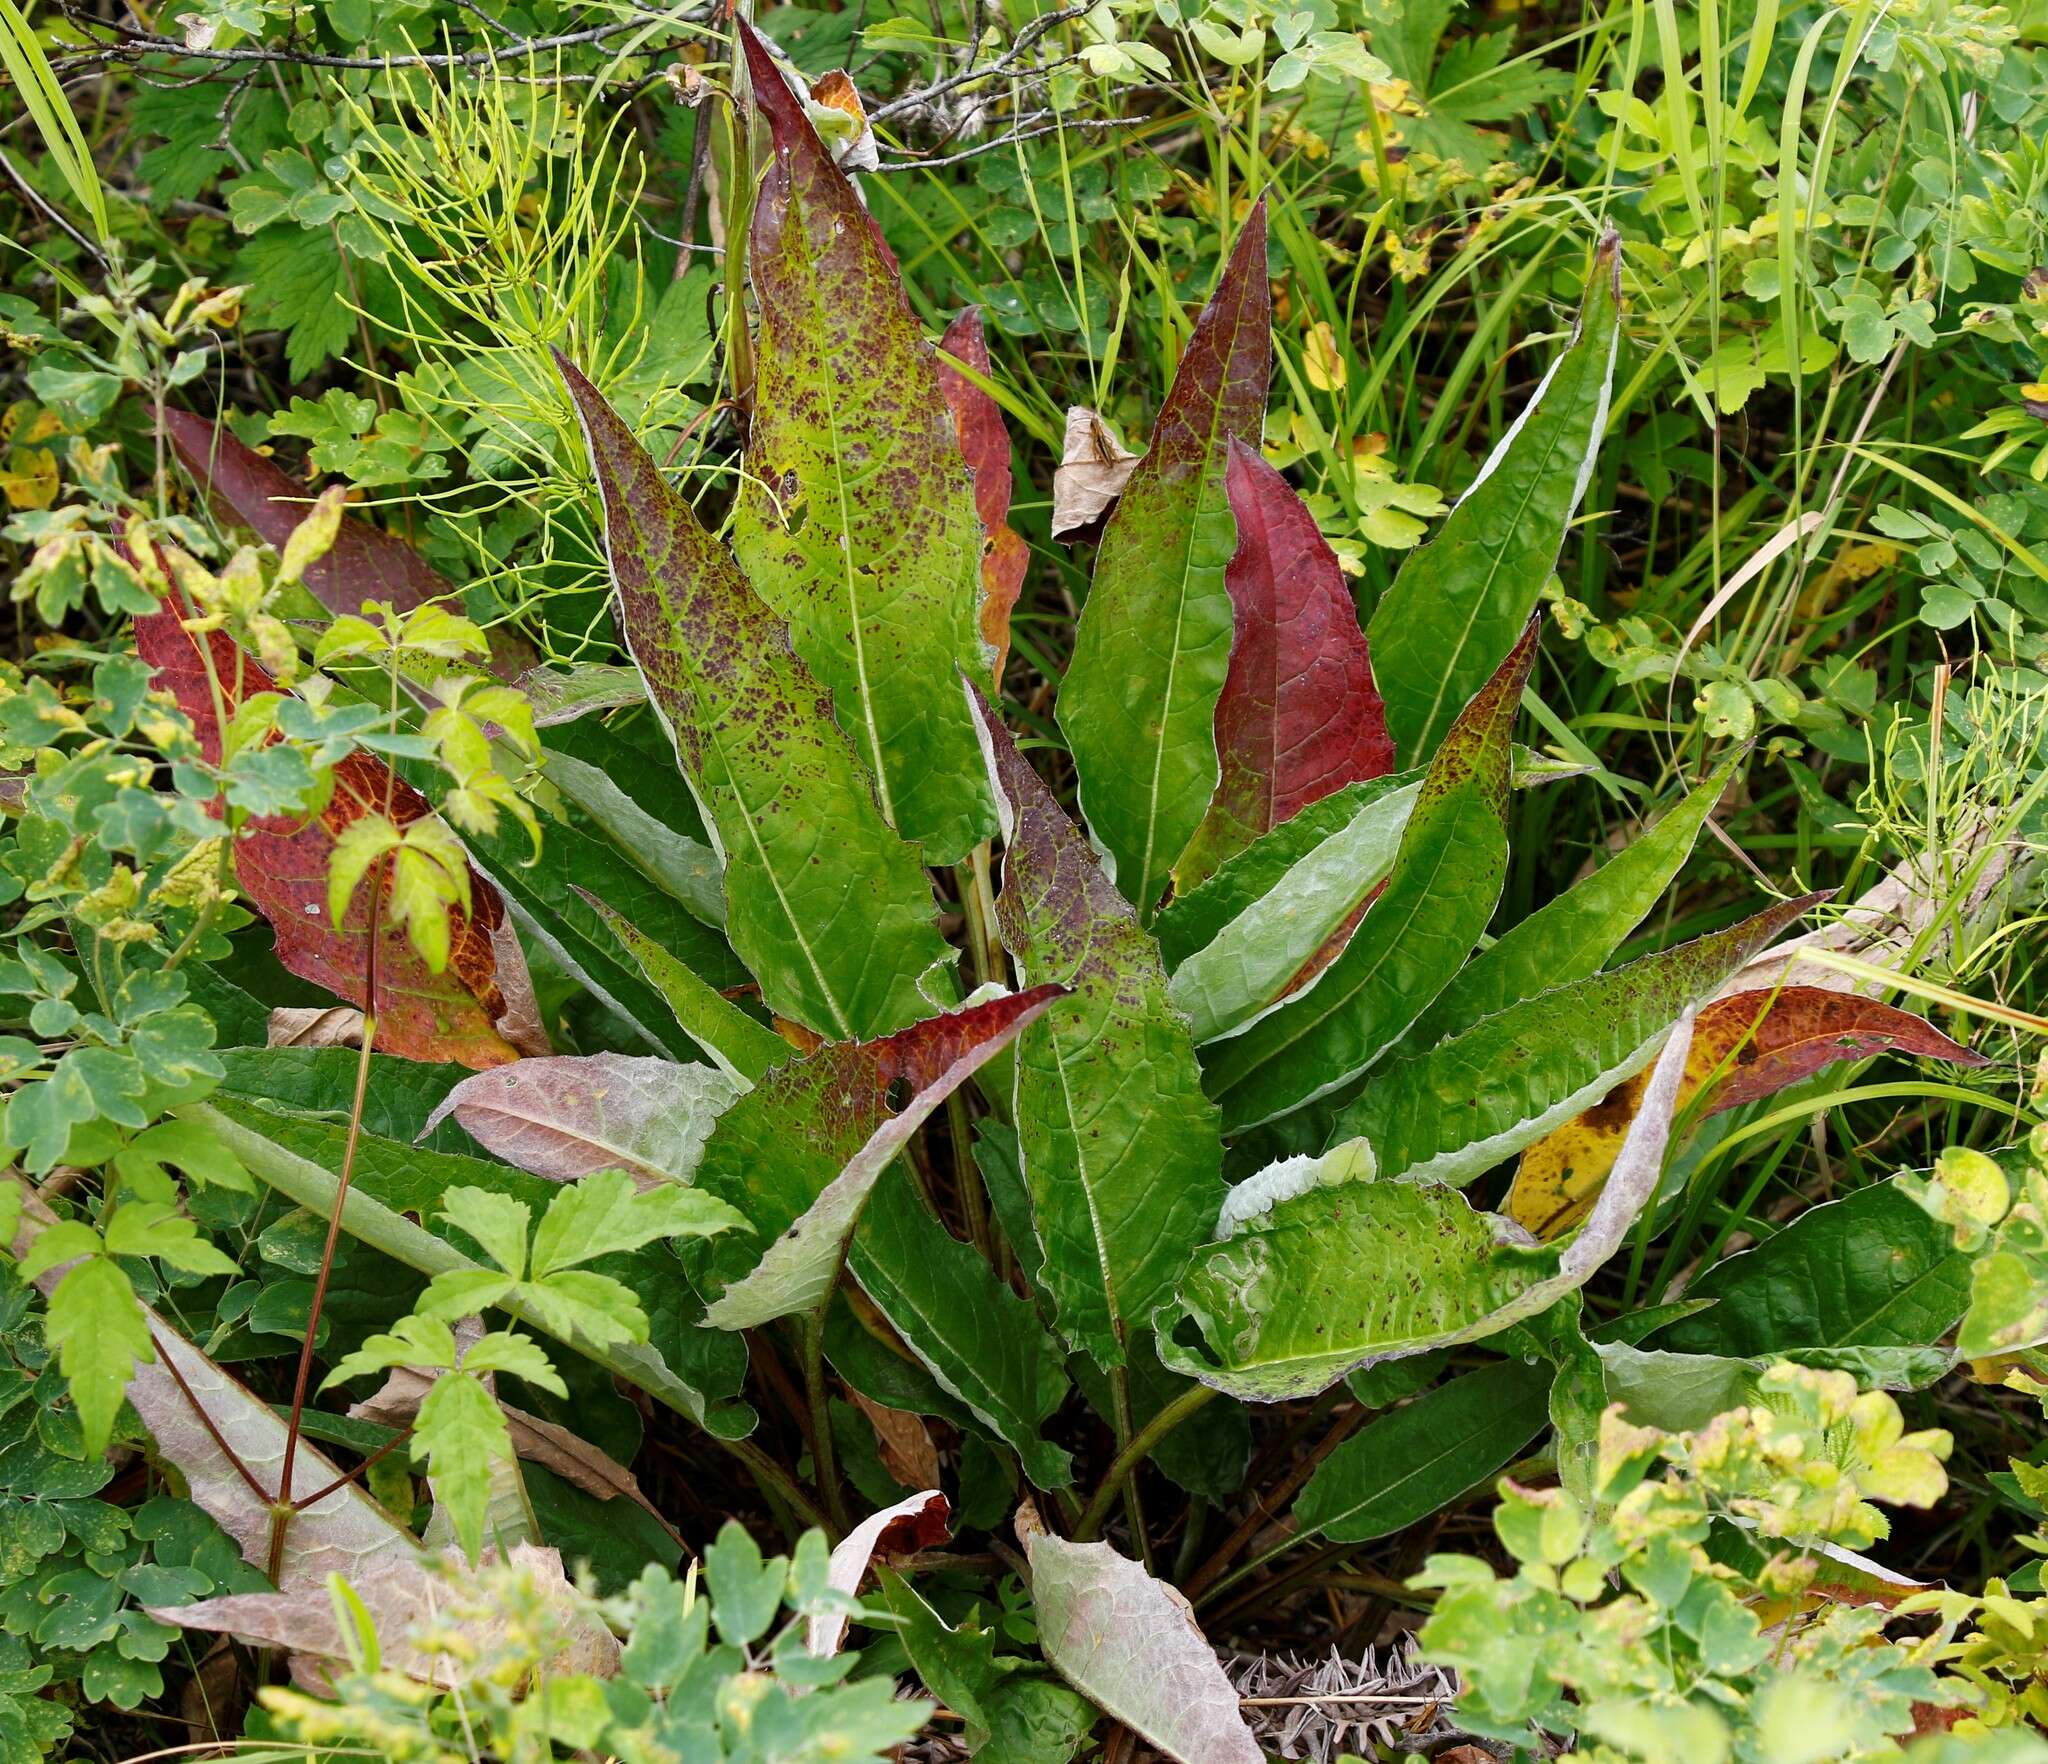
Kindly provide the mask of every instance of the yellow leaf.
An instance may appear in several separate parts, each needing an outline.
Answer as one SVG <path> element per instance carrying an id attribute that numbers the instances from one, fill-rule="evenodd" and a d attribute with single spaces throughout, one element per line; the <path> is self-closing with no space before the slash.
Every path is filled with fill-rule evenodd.
<path id="1" fill-rule="evenodd" d="M 43 510 L 53 505 L 59 490 L 59 477 L 54 454 L 47 448 L 17 447 L 10 456 L 8 469 L 0 472 L 0 488 L 12 508 L 27 510 Z"/>
<path id="2" fill-rule="evenodd" d="M 1310 385 L 1318 391 L 1336 392 L 1344 390 L 1347 380 L 1346 363 L 1331 326 L 1324 322 L 1318 322 L 1310 327 L 1304 342 L 1303 368 Z"/>

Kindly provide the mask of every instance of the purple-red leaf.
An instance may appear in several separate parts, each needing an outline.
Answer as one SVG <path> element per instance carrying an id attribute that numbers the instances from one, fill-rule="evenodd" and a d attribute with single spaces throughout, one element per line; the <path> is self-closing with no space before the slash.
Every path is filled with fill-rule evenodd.
<path id="1" fill-rule="evenodd" d="M 1271 297 L 1266 271 L 1266 216 L 1263 198 L 1246 223 L 1214 295 L 1200 315 L 1143 458 L 1108 521 L 1057 709 L 1072 752 L 1088 828 L 1118 889 L 1149 922 L 1174 865 L 1208 809 L 1219 779 L 1214 717 L 1228 671 L 1234 618 L 1224 574 L 1235 547 L 1235 528 L 1224 486 L 1229 441 L 1257 442 L 1262 426 L 1271 362 Z"/>
<path id="2" fill-rule="evenodd" d="M 164 434 L 188 472 L 225 509 L 264 542 L 278 549 L 310 510 L 316 492 L 240 441 L 227 426 L 163 405 L 158 414 Z M 352 515 L 344 514 L 331 549 L 304 570 L 304 585 L 331 613 L 354 614 L 370 601 L 386 602 L 402 614 L 432 600 L 460 600 L 456 589 L 404 541 Z M 523 641 L 499 629 L 490 633 L 493 671 L 510 678 L 538 659 Z"/>
<path id="3" fill-rule="evenodd" d="M 1233 437 L 1226 477 L 1228 501 L 1237 526 L 1237 547 L 1224 576 L 1235 614 L 1229 669 L 1214 718 L 1220 777 L 1207 814 L 1175 868 L 1176 888 L 1184 892 L 1206 878 L 1220 863 L 1309 804 L 1350 783 L 1377 778 L 1392 770 L 1394 753 L 1364 634 L 1339 563 L 1300 497 L 1255 448 Z"/>
<path id="4" fill-rule="evenodd" d="M 979 308 L 970 307 L 955 319 L 942 338 L 940 364 L 941 389 L 951 411 L 960 450 L 973 475 L 974 500 L 984 533 L 980 627 L 983 640 L 994 652 L 992 687 L 999 694 L 1009 644 L 1010 618 L 1029 565 L 1029 546 L 1007 522 L 1013 491 L 1011 440 L 1000 408 L 994 398 L 952 364 L 958 362 L 986 377 L 991 366 Z"/>
<path id="5" fill-rule="evenodd" d="M 472 869 L 469 913 L 451 907 L 451 953 L 445 969 L 436 975 L 413 946 L 406 928 L 385 917 L 376 930 L 376 1000 L 367 999 L 374 888 L 361 885 L 339 927 L 327 915 L 329 859 L 343 830 L 366 814 L 383 814 L 401 828 L 432 813 L 427 800 L 366 752 L 355 751 L 335 767 L 333 796 L 315 817 L 263 817 L 246 823 L 233 844 L 239 888 L 274 928 L 278 958 L 286 969 L 377 1015 L 377 1051 L 425 1061 L 452 1061 L 481 1070 L 520 1057 L 508 1033 L 526 1039 L 519 1003 L 529 994 L 523 960 L 496 888 Z M 155 669 L 154 685 L 171 692 L 194 727 L 208 763 L 219 763 L 221 738 L 206 661 L 171 602 L 134 622 L 138 655 Z M 220 630 L 207 634 L 214 672 L 229 717 L 246 698 L 276 689 L 269 677 Z M 500 985 L 501 961 L 511 986 Z"/>

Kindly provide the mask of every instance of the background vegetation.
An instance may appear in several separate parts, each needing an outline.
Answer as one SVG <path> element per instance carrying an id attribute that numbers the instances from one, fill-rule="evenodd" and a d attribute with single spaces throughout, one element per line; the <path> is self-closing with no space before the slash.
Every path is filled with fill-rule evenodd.
<path id="1" fill-rule="evenodd" d="M 1150 438 L 1196 321 L 1263 195 L 1273 360 L 1262 453 L 1300 492 L 1366 625 L 1598 304 L 1609 265 L 1621 291 L 1604 437 L 1556 563 L 1517 734 L 1567 780 L 1514 791 L 1494 936 L 1560 896 L 1715 779 L 1692 855 L 1610 962 L 1669 951 L 1818 890 L 1826 956 L 1796 975 L 1915 1009 L 1983 1062 L 1844 1059 L 1741 1106 L 1684 1115 L 1653 1202 L 1564 1318 L 1382 1364 L 1294 1401 L 1208 1404 L 1146 1459 L 1132 1434 L 1186 1391 L 1156 1363 L 1113 1380 L 1063 1328 L 1043 1410 L 1009 1433 L 905 1351 L 859 1287 L 831 1314 L 709 1340 L 698 1301 L 737 1217 L 706 1190 L 513 1180 L 530 1158 L 440 1111 L 463 1069 L 361 1046 L 362 1020 L 287 965 L 217 829 L 357 795 L 386 761 L 442 810 L 414 821 L 383 785 L 379 830 L 334 867 L 399 928 L 359 944 L 458 972 L 476 922 L 459 832 L 515 906 L 545 1039 L 558 1055 L 690 1055 L 640 1027 L 679 995 L 569 893 L 582 883 L 697 972 L 749 1032 L 787 1053 L 717 924 L 717 871 L 626 651 L 584 433 L 551 351 L 578 364 L 714 526 L 746 494 L 748 424 L 763 376 L 742 240 L 769 151 L 723 10 L 425 0 L 173 0 L 162 8 L 0 3 L 0 488 L 15 627 L 0 710 L 5 1125 L 22 1259 L 0 1288 L 0 1755 L 125 1757 L 217 1741 L 412 1756 L 867 1757 L 1191 1756 L 1042 1634 L 1058 1574 L 1141 1630 L 1174 1620 L 1083 1549 L 1096 1530 L 1185 1593 L 1274 1756 L 1530 1744 L 1531 1723 L 1609 1757 L 1815 1759 L 1951 1744 L 2019 1758 L 2042 1704 L 2042 1179 L 2028 1176 L 2048 1001 L 2036 882 L 2048 712 L 2048 15 L 1953 2 L 1453 7 L 1448 0 L 1008 0 L 763 8 L 753 20 L 811 86 L 808 119 L 858 185 L 928 337 L 978 307 L 988 356 L 970 379 L 1006 424 L 1024 562 L 997 711 L 1063 805 L 1078 795 L 1062 702 L 1101 529 L 1053 534 L 1064 506 Z M 955 1090 L 905 1157 L 948 1234 L 979 1247 L 1022 1313 L 1041 1287 L 1002 1215 L 1008 1084 Z M 245 1461 L 319 1508 L 291 1462 L 304 1436 L 369 1491 L 280 1614 L 187 1626 L 174 1609 L 285 1584 L 286 1524 L 199 1497 Z M 173 586 L 308 704 L 152 699 L 148 623 Z M 528 1535 L 595 1577 L 579 1595 L 527 1560 L 336 1605 L 323 1574 L 365 1564 L 432 1508 L 436 1546 Z M 897 1538 L 856 1655 L 816 1663 L 802 1636 L 847 1615 L 819 1536 L 936 1485 L 952 1525 Z M 179 1367 L 162 1320 L 255 1393 L 195 1434 L 125 1390 L 134 1362 Z M 160 425 L 158 408 L 194 413 L 290 474 L 274 531 L 202 491 L 209 431 Z M 333 621 L 321 574 L 404 610 L 427 578 L 335 525 L 344 504 L 459 590 L 459 609 Z M 990 979 L 990 848 L 939 869 L 943 932 Z M 443 1696 L 406 1677 L 411 1622 L 453 1599 L 465 1688 Z M 492 1303 L 537 1326 L 570 1300 L 588 1359 L 460 1322 Z M 375 1169 L 389 1230 L 330 1233 L 334 1172 Z M 1924 1341 L 1830 1309 L 1865 1288 L 1934 1299 Z M 1225 1174 L 1325 1147 L 1317 1116 L 1253 1130 Z M 421 1387 L 361 1414 L 321 1380 L 412 1367 Z M 719 1400 L 701 1428 L 649 1384 L 643 1354 Z M 490 1289 L 422 1286 L 452 1230 Z M 912 1670 L 945 1713 L 892 1696 Z M 328 1661 L 285 1691 L 285 1653 Z"/>

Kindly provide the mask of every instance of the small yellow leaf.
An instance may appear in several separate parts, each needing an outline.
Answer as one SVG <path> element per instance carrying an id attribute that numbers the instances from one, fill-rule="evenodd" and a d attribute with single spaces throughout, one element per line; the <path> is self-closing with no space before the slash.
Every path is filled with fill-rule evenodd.
<path id="1" fill-rule="evenodd" d="M 52 506 L 59 491 L 59 478 L 55 456 L 48 448 L 19 447 L 11 454 L 8 468 L 0 473 L 0 486 L 10 507 L 26 510 L 43 510 Z"/>
<path id="2" fill-rule="evenodd" d="M 1303 368 L 1310 385 L 1320 392 L 1339 392 L 1345 388 L 1347 381 L 1347 366 L 1331 326 L 1323 321 L 1311 326 L 1304 341 Z"/>

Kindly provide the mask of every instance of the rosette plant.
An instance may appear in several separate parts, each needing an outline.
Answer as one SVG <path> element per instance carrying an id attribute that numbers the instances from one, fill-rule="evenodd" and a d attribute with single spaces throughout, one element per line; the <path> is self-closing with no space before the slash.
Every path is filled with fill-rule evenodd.
<path id="1" fill-rule="evenodd" d="M 1302 1535 L 1377 1537 L 1476 1485 L 1552 1428 L 1558 1473 L 1583 1496 L 1612 1364 L 1580 1330 L 1578 1291 L 1663 1204 L 1669 1153 L 1706 1115 L 1871 1052 L 1974 1058 L 1918 1019 L 1839 993 L 1724 989 L 1813 899 L 1765 901 L 1717 931 L 1612 965 L 1679 871 L 1745 756 L 1731 753 L 1597 869 L 1515 924 L 1499 923 L 1513 794 L 1567 788 L 1571 768 L 1514 741 L 1540 648 L 1539 600 L 1594 466 L 1622 328 L 1618 244 L 1590 241 L 1582 307 L 1537 390 L 1437 531 L 1362 620 L 1350 585 L 1305 504 L 1263 454 L 1273 276 L 1264 204 L 1250 204 L 1136 467 L 1103 528 L 1051 722 L 1002 698 L 1009 620 L 1031 557 L 1007 522 L 1013 455 L 974 314 L 929 342 L 878 230 L 765 42 L 735 25 L 769 150 L 743 245 L 751 309 L 741 471 L 714 479 L 669 469 L 607 400 L 605 363 L 558 355 L 564 433 L 586 457 L 628 686 L 539 668 L 501 635 L 487 675 L 452 684 L 430 666 L 451 590 L 392 534 L 345 514 L 297 575 L 333 617 L 315 664 L 388 661 L 387 728 L 279 684 L 244 647 L 250 621 L 196 619 L 171 569 L 137 642 L 197 734 L 188 766 L 248 770 L 250 718 L 333 742 L 318 813 L 234 812 L 233 886 L 275 929 L 279 961 L 366 1012 L 353 1100 L 287 1094 L 274 1057 L 178 1112 L 328 1232 L 307 1355 L 338 1239 L 429 1281 L 397 1328 L 359 1347 L 336 1375 L 412 1366 L 461 1396 L 418 1411 L 429 1475 L 464 1549 L 547 1524 L 503 1489 L 513 1398 L 564 1421 L 628 1388 L 680 1418 L 684 1454 L 744 1469 L 777 1517 L 847 1531 L 880 1437 L 912 1479 L 947 1482 L 964 1528 L 1017 1530 L 1045 1656 L 1085 1696 L 1181 1759 L 1258 1756 L 1213 1656 L 1170 1612 L 1153 1547 L 1175 1533 L 1191 1592 L 1216 1581 L 1199 1518 L 1243 1485 L 1255 1408 L 1313 1400 L 1345 1378 L 1372 1405 L 1424 1388 L 1449 1348 L 1489 1341 L 1509 1356 L 1456 1379 L 1459 1442 L 1385 1437 L 1379 1467 L 1336 1456 L 1301 1495 Z M 197 417 L 166 413 L 168 435 L 218 503 L 281 546 L 304 512 L 281 471 Z M 899 1581 L 889 1595 L 922 1668 L 946 1629 Z M 318 1498 L 268 1524 L 262 1557 L 286 1578 Z M 537 1329 L 551 1348 L 495 1328 L 486 1360 L 453 1326 L 474 1315 Z M 200 1499 L 247 1503 L 250 1475 L 194 1484 Z M 1248 1527 L 1302 1491 L 1295 1476 L 1255 1500 Z M 303 1374 L 277 1488 L 294 1489 Z M 183 1620 L 257 1633 L 246 1606 Z M 1105 1609 L 1147 1620 L 1099 1648 Z"/>

